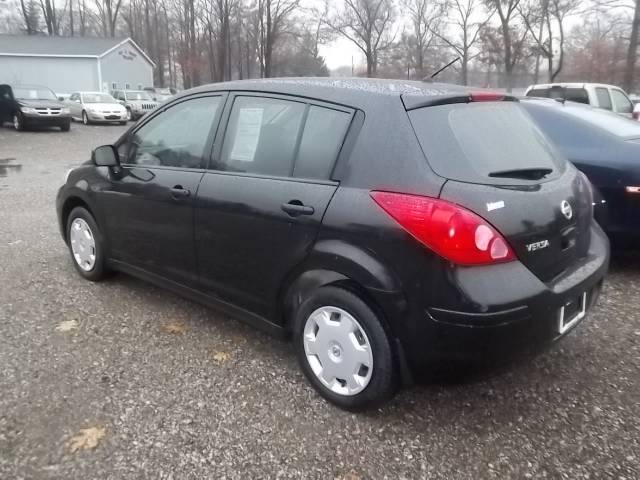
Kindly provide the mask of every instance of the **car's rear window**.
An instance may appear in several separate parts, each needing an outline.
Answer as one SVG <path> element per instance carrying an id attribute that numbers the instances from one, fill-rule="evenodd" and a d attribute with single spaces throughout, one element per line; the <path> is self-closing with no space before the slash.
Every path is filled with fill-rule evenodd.
<path id="1" fill-rule="evenodd" d="M 416 134 L 429 163 L 435 172 L 442 177 L 472 183 L 495 184 L 511 184 L 532 183 L 526 178 L 495 176 L 496 173 L 528 170 L 550 170 L 545 179 L 551 178 L 563 170 L 565 163 L 522 107 L 515 101 L 454 104 L 422 108 L 410 111 L 409 115 Z"/>
<path id="2" fill-rule="evenodd" d="M 550 98 L 577 102 L 585 104 L 589 104 L 589 97 L 587 91 L 583 88 L 555 86 L 551 87 L 530 89 L 525 96 L 532 97 Z"/>

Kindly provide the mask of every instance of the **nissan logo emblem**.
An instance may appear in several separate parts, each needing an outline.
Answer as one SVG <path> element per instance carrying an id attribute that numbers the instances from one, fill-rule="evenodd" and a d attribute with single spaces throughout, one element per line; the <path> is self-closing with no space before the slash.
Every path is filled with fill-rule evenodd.
<path id="1" fill-rule="evenodd" d="M 561 204 L 561 211 L 564 216 L 569 220 L 571 219 L 573 215 L 573 211 L 571 206 L 568 201 L 564 200 L 563 200 Z"/>

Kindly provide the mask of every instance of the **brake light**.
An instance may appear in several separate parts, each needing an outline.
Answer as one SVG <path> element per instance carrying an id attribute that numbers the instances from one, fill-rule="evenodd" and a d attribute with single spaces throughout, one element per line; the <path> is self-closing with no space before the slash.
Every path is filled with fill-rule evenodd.
<path id="1" fill-rule="evenodd" d="M 471 102 L 479 102 L 496 101 L 500 101 L 504 100 L 505 96 L 501 93 L 486 91 L 488 92 L 471 92 L 470 97 Z"/>
<path id="2" fill-rule="evenodd" d="M 634 111 L 632 114 L 632 118 L 636 120 L 639 120 L 640 118 L 640 112 Z"/>
<path id="3" fill-rule="evenodd" d="M 474 213 L 458 205 L 435 198 L 406 194 L 378 191 L 372 191 L 371 195 L 374 201 L 409 233 L 420 242 L 439 255 L 459 265 L 485 265 L 517 260 L 514 252 L 500 233 L 483 219 Z"/>
<path id="4" fill-rule="evenodd" d="M 628 186 L 626 187 L 626 191 L 627 193 L 636 194 L 640 194 L 640 186 Z"/>

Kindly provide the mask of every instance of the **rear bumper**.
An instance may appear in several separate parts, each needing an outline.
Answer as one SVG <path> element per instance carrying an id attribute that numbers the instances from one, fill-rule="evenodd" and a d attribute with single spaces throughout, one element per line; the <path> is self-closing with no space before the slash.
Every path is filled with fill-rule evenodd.
<path id="1" fill-rule="evenodd" d="M 396 332 L 405 353 L 409 365 L 415 373 L 426 368 L 435 361 L 470 360 L 476 361 L 502 359 L 525 351 L 536 350 L 557 340 L 577 326 L 579 322 L 561 333 L 560 322 L 560 311 L 568 302 L 580 299 L 586 293 L 586 314 L 596 304 L 609 263 L 609 241 L 595 221 L 592 228 L 592 240 L 588 254 L 577 264 L 550 283 L 544 283 L 519 262 L 513 262 L 496 266 L 459 269 L 451 273 L 452 281 L 463 298 L 462 305 L 472 305 L 476 308 L 455 309 L 421 305 L 410 310 L 417 312 L 403 322 Z"/>

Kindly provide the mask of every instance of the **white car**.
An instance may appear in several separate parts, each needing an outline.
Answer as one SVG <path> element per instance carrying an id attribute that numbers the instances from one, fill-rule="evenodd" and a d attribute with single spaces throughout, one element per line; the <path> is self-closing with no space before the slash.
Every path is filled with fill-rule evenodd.
<path id="1" fill-rule="evenodd" d="M 106 123 L 117 122 L 124 126 L 127 122 L 127 110 L 117 100 L 107 93 L 99 92 L 73 92 L 65 102 L 69 107 L 72 119 L 80 121 L 86 125 L 92 123 Z"/>
<path id="2" fill-rule="evenodd" d="M 533 85 L 527 88 L 525 95 L 529 97 L 538 97 L 558 99 L 582 103 L 614 112 L 624 116 L 636 119 L 640 119 L 640 108 L 636 110 L 634 104 L 626 93 L 621 88 L 611 85 L 591 83 L 554 83 L 550 84 L 545 84 Z"/>

